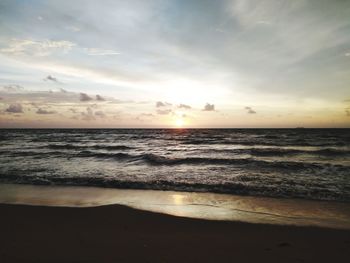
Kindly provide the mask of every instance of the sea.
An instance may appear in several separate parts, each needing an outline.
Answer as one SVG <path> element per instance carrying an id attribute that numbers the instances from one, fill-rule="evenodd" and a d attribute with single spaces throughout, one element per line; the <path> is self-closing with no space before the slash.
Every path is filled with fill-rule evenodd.
<path id="1" fill-rule="evenodd" d="M 0 183 L 13 184 L 81 186 L 89 186 L 124 189 L 142 189 L 190 192 L 220 193 L 245 196 L 306 199 L 350 202 L 350 129 L 307 129 L 298 129 L 0 129 Z"/>

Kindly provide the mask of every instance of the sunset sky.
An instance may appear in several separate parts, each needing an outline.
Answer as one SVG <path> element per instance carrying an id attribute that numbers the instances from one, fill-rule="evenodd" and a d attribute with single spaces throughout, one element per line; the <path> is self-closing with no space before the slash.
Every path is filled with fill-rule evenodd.
<path id="1" fill-rule="evenodd" d="M 350 0 L 301 0 L 289 1 L 275 0 L 261 1 L 257 0 L 197 1 L 186 0 L 70 1 L 0 0 L 0 127 L 220 127 L 350 127 Z"/>

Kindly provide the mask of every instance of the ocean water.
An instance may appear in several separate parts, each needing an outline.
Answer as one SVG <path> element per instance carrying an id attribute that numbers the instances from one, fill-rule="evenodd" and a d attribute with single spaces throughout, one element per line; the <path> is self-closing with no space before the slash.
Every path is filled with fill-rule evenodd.
<path id="1" fill-rule="evenodd" d="M 322 200 L 350 201 L 350 129 L 344 129 L 32 129 L 12 130 L 1 129 L 0 134 L 0 182 L 41 185 L 60 185 L 93 186 L 128 189 L 144 189 L 223 193 L 241 195 L 272 197 L 298 198 Z"/>

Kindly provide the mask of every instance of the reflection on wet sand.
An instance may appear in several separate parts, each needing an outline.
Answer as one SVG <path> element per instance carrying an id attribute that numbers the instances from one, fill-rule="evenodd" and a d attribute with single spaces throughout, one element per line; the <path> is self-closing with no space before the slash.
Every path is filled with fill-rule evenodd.
<path id="1" fill-rule="evenodd" d="M 164 191 L 142 190 L 126 190 L 89 187 L 44 186 L 0 184 L 0 203 L 52 206 L 87 207 L 114 204 L 126 205 L 134 208 L 178 216 L 216 220 L 232 220 L 257 223 L 308 225 L 337 228 L 345 228 L 350 229 L 350 207 L 347 203 L 286 199 L 280 199 L 260 197 L 239 196 L 209 193 L 199 193 Z"/>

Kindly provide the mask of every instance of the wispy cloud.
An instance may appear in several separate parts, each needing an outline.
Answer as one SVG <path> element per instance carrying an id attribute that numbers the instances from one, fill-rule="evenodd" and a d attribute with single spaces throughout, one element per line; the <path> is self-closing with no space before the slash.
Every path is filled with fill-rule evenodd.
<path id="1" fill-rule="evenodd" d="M 85 52 L 89 55 L 94 56 L 100 56 L 115 55 L 119 55 L 120 53 L 116 51 L 112 50 L 96 48 L 84 48 Z"/>
<path id="2" fill-rule="evenodd" d="M 76 26 L 67 26 L 66 29 L 73 32 L 78 32 L 82 30 L 78 27 Z"/>
<path id="3" fill-rule="evenodd" d="M 248 114 L 256 114 L 257 112 L 250 107 L 249 108 L 248 106 L 244 108 L 246 109 Z"/>
<path id="4" fill-rule="evenodd" d="M 81 112 L 82 120 L 87 121 L 91 121 L 95 120 L 94 113 L 93 115 L 93 110 L 89 107 L 87 107 L 86 110 L 87 111 Z"/>
<path id="5" fill-rule="evenodd" d="M 172 104 L 167 102 L 157 101 L 156 103 L 156 107 L 158 108 L 161 107 L 165 107 L 173 105 Z"/>
<path id="6" fill-rule="evenodd" d="M 43 108 L 39 108 L 36 112 L 38 114 L 55 114 L 56 112 L 57 111 L 42 109 Z"/>
<path id="7" fill-rule="evenodd" d="M 105 118 L 106 116 L 106 114 L 102 111 L 97 111 L 93 114 L 96 116 L 101 118 Z"/>
<path id="8" fill-rule="evenodd" d="M 15 92 L 22 91 L 24 88 L 22 86 L 15 84 L 13 85 L 7 85 L 3 86 L 3 90 L 7 92 Z"/>
<path id="9" fill-rule="evenodd" d="M 143 117 L 153 117 L 155 116 L 151 113 L 142 113 L 138 116 Z"/>
<path id="10" fill-rule="evenodd" d="M 157 114 L 162 115 L 167 115 L 171 113 L 173 111 L 170 109 L 159 109 L 155 112 L 157 112 Z"/>
<path id="11" fill-rule="evenodd" d="M 7 47 L 0 49 L 0 53 L 12 55 L 26 55 L 43 57 L 48 56 L 55 52 L 63 52 L 65 53 L 71 50 L 75 45 L 75 44 L 69 41 L 64 40 L 56 41 L 46 39 L 44 40 L 20 39 L 15 38 L 10 40 Z"/>

